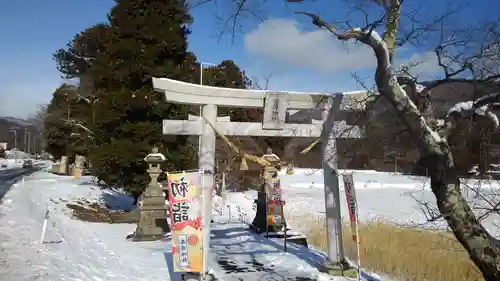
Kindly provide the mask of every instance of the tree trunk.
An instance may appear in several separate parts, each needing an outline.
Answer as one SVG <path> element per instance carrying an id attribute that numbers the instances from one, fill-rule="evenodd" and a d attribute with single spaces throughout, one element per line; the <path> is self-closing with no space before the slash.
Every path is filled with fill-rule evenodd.
<path id="1" fill-rule="evenodd" d="M 437 200 L 437 205 L 441 213 L 457 239 L 465 248 L 474 264 L 478 267 L 487 281 L 496 281 L 500 280 L 500 249 L 496 241 L 486 230 L 480 223 L 460 191 L 460 180 L 457 172 L 450 161 L 447 153 L 442 153 L 444 154 L 427 156 L 424 162 L 431 171 L 431 188 Z"/>
<path id="2" fill-rule="evenodd" d="M 474 214 L 460 191 L 460 184 L 459 175 L 447 140 L 430 127 L 425 117 L 400 84 L 396 76 L 393 72 L 392 64 L 391 47 L 395 39 L 396 26 L 389 26 L 390 30 L 384 34 L 384 41 L 375 29 L 354 28 L 340 34 L 335 29 L 315 14 L 299 12 L 312 18 L 314 24 L 320 27 L 325 27 L 341 40 L 355 39 L 371 47 L 377 59 L 377 66 L 375 76 L 375 81 L 379 93 L 389 100 L 413 138 L 418 142 L 423 161 L 421 161 L 428 171 L 431 178 L 431 187 L 437 201 L 438 208 L 458 240 L 467 251 L 471 259 L 478 267 L 487 281 L 500 281 L 500 249 L 499 245 L 480 223 Z M 396 0 L 384 3 L 392 3 L 390 9 L 401 3 Z M 498 102 L 499 96 L 493 96 L 490 102 Z"/>

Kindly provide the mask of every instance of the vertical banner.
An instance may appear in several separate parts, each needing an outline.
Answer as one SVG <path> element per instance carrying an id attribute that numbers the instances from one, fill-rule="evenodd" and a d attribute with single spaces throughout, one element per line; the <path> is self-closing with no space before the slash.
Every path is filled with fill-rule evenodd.
<path id="1" fill-rule="evenodd" d="M 347 204 L 349 215 L 349 219 L 351 228 L 352 238 L 355 243 L 358 239 L 357 234 L 357 223 L 358 225 L 357 216 L 357 207 L 356 196 L 354 187 L 353 176 L 352 174 L 343 175 L 344 186 Z"/>
<path id="2" fill-rule="evenodd" d="M 222 207 L 224 207 L 226 203 L 226 189 L 225 176 L 226 176 L 224 172 L 222 172 L 221 177 L 222 175 L 221 184 L 221 193 L 222 203 Z"/>
<path id="3" fill-rule="evenodd" d="M 361 256 L 360 245 L 359 228 L 358 211 L 358 207 L 357 203 L 355 190 L 353 178 L 353 173 L 349 174 L 344 174 L 343 177 L 344 187 L 348 209 L 352 236 L 353 241 L 356 242 L 357 247 L 358 265 L 358 280 L 360 280 L 361 272 L 361 260 L 360 262 Z"/>
<path id="4" fill-rule="evenodd" d="M 280 178 L 272 178 L 270 183 L 271 183 L 270 193 L 268 197 L 267 204 L 267 219 L 268 225 L 272 225 L 278 228 L 282 227 L 284 223 L 283 218 L 283 206 L 285 205 L 285 201 L 282 200 L 282 192 L 280 184 Z"/>
<path id="5" fill-rule="evenodd" d="M 202 201 L 201 176 L 199 172 L 182 172 L 180 173 L 168 173 L 168 184 L 170 208 L 170 215 L 172 234 L 172 247 L 174 272 L 202 272 L 204 260 L 203 249 L 203 232 L 202 209 Z"/>

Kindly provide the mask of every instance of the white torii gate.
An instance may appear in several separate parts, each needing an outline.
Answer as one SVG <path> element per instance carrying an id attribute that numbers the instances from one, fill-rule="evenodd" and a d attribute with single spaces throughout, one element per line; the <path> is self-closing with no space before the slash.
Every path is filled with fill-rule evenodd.
<path id="1" fill-rule="evenodd" d="M 345 261 L 342 241 L 340 205 L 336 150 L 336 139 L 340 137 L 347 138 L 360 138 L 360 129 L 356 126 L 348 126 L 345 121 L 338 122 L 334 121 L 335 116 L 340 110 L 357 111 L 365 109 L 366 92 L 341 93 L 333 95 L 310 93 L 284 92 L 224 88 L 198 85 L 165 78 L 153 78 L 153 86 L 156 91 L 164 93 L 168 102 L 174 103 L 198 105 L 202 106 L 202 116 L 215 126 L 223 134 L 227 136 L 251 136 L 305 138 L 315 138 L 322 137 L 322 165 L 324 173 L 324 183 L 328 246 L 328 255 L 331 263 L 338 264 Z M 163 133 L 171 135 L 200 135 L 201 141 L 199 163 L 199 168 L 212 172 L 205 175 L 203 191 L 205 198 L 210 200 L 206 207 L 205 213 L 211 214 L 212 205 L 211 201 L 214 182 L 213 174 L 215 165 L 215 149 L 216 133 L 207 122 L 197 116 L 189 116 L 189 120 L 163 120 Z M 250 108 L 264 108 L 264 119 L 263 123 L 247 122 L 231 122 L 229 117 L 217 117 L 217 106 L 227 107 Z M 322 120 L 314 120 L 309 124 L 297 124 L 285 123 L 287 110 L 322 110 Z M 204 237 L 208 247 L 210 235 L 210 217 L 205 215 L 204 222 L 208 235 Z"/>

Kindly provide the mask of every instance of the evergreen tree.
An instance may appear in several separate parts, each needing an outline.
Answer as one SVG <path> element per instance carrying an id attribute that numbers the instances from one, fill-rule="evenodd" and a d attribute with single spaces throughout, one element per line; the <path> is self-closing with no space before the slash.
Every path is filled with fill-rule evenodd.
<path id="1" fill-rule="evenodd" d="M 161 124 L 164 118 L 187 118 L 187 106 L 183 106 L 165 103 L 163 95 L 153 91 L 151 77 L 167 77 L 190 82 L 195 77 L 193 62 L 197 59 L 187 51 L 187 36 L 189 32 L 187 25 L 192 21 L 184 1 L 154 1 L 118 0 L 108 15 L 108 23 L 95 26 L 77 35 L 66 50 L 58 50 L 54 56 L 62 73 L 70 77 L 84 77 L 92 82 L 92 94 L 97 101 L 91 108 L 95 122 L 88 122 L 94 134 L 94 140 L 89 155 L 94 175 L 110 186 L 123 186 L 131 195 L 139 196 L 149 180 L 145 171 L 147 167 L 143 160 L 153 145 L 164 144 L 162 150 L 168 158 L 166 166 L 170 169 L 192 168 L 195 163 L 193 149 L 189 149 L 186 137 L 163 137 Z"/>
<path id="2" fill-rule="evenodd" d="M 50 103 L 47 108 L 47 113 L 44 119 L 43 132 L 44 138 L 47 142 L 46 150 L 57 159 L 64 156 L 74 157 L 75 154 L 87 154 L 83 144 L 80 140 L 83 133 L 78 127 L 73 126 L 71 121 L 82 122 L 85 118 L 86 111 L 77 102 L 77 87 L 73 85 L 63 84 L 54 92 Z"/>
<path id="3" fill-rule="evenodd" d="M 195 153 L 189 153 L 187 138 L 182 136 L 165 138 L 162 133 L 162 121 L 167 118 L 186 118 L 188 107 L 164 102 L 164 95 L 153 90 L 151 77 L 168 77 L 180 80 L 188 81 L 193 77 L 188 65 L 190 56 L 187 51 L 187 37 L 189 30 L 186 25 L 192 21 L 184 1 L 145 1 L 119 0 L 108 15 L 110 30 L 110 41 L 104 51 L 94 62 L 90 71 L 99 101 L 95 110 L 97 122 L 94 131 L 98 135 L 97 144 L 90 157 L 95 175 L 110 185 L 125 187 L 127 191 L 136 197 L 142 193 L 149 179 L 145 171 L 147 167 L 143 160 L 153 145 L 165 144 L 162 150 L 168 158 L 166 169 L 180 169 L 193 168 Z"/>
<path id="4" fill-rule="evenodd" d="M 133 196 L 138 197 L 147 185 L 149 179 L 146 173 L 147 164 L 143 160 L 153 145 L 160 145 L 160 151 L 166 155 L 167 161 L 163 167 L 170 170 L 191 169 L 197 167 L 197 143 L 189 143 L 187 136 L 163 136 L 162 131 L 162 123 L 164 119 L 186 119 L 188 113 L 198 113 L 188 106 L 166 103 L 164 95 L 153 90 L 151 77 L 165 77 L 188 82 L 198 83 L 199 67 L 195 55 L 187 51 L 187 37 L 190 31 L 187 26 L 193 20 L 188 13 L 185 1 L 137 0 L 118 0 L 108 15 L 108 23 L 96 25 L 76 35 L 67 48 L 58 50 L 54 55 L 60 71 L 68 78 L 78 77 L 85 78 L 85 93 L 91 92 L 92 98 L 97 101 L 81 111 L 86 111 L 87 120 L 85 124 L 91 128 L 94 137 L 92 143 L 87 143 L 89 159 L 92 165 L 92 174 L 108 186 L 121 186 Z M 250 83 L 232 61 L 223 61 L 214 73 L 208 85 L 244 88 Z"/>
<path id="5" fill-rule="evenodd" d="M 78 78 L 87 73 L 88 70 L 99 55 L 104 49 L 109 40 L 110 29 L 108 24 L 100 23 L 86 29 L 75 36 L 71 42 L 67 44 L 67 49 L 60 48 L 54 53 L 53 57 L 57 64 L 57 69 L 62 73 L 64 78 Z"/>

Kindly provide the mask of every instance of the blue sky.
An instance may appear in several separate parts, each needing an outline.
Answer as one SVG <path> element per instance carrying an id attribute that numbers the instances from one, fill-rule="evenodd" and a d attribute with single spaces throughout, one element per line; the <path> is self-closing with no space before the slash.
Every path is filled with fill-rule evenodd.
<path id="1" fill-rule="evenodd" d="M 304 4 L 290 4 L 286 8 L 281 0 L 267 1 L 266 6 L 255 6 L 253 10 L 258 12 L 260 21 L 253 17 L 246 16 L 242 20 L 242 28 L 238 30 L 233 42 L 229 32 L 219 39 L 220 23 L 216 14 L 228 15 L 230 11 L 230 0 L 218 0 L 216 5 L 212 3 L 202 5 L 193 9 L 194 22 L 189 40 L 189 49 L 195 53 L 201 62 L 217 63 L 225 59 L 232 59 L 252 77 L 258 78 L 261 82 L 271 74 L 268 88 L 279 90 L 308 91 L 342 91 L 355 90 L 359 88 L 350 73 L 355 72 L 371 80 L 374 61 L 369 49 L 363 46 L 339 43 L 324 32 L 316 30 L 306 18 L 294 15 L 295 11 L 314 11 L 331 21 L 344 20 L 349 11 L 344 0 L 318 0 Z M 0 0 L 0 116 L 25 117 L 35 112 L 38 105 L 49 103 L 53 90 L 63 82 L 52 58 L 52 53 L 63 46 L 78 32 L 106 19 L 106 14 L 115 2 L 110 0 Z M 463 24 L 497 16 L 500 10 L 496 0 L 476 0 L 457 16 Z M 435 73 L 437 69 L 430 49 L 408 47 L 398 53 L 400 63 L 416 60 L 423 62 L 415 72 Z M 437 13 L 445 9 L 444 1 L 429 1 L 424 6 L 421 14 L 428 17 L 432 14 L 431 9 Z M 406 12 L 412 11 L 421 0 L 406 0 Z M 455 0 L 454 3 L 467 2 L 466 0 Z"/>

